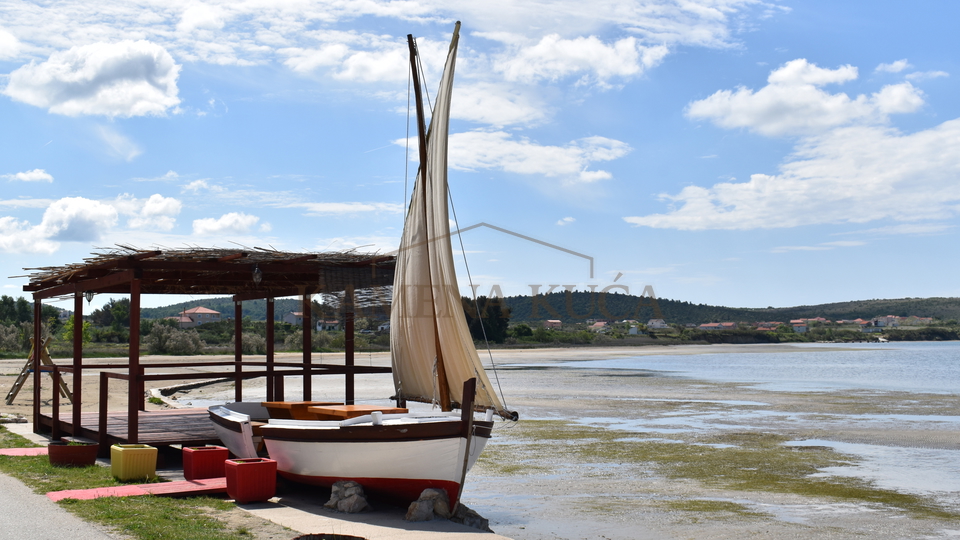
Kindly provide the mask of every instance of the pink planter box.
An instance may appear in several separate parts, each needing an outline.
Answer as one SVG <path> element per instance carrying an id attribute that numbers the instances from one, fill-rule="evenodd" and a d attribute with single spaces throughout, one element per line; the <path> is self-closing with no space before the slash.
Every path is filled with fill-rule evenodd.
<path id="1" fill-rule="evenodd" d="M 227 448 L 219 446 L 203 446 L 201 447 L 184 447 L 182 453 L 184 479 L 189 480 L 225 477 L 225 467 L 224 463 L 229 457 L 229 452 Z"/>
<path id="2" fill-rule="evenodd" d="M 261 458 L 246 458 L 244 459 L 229 459 L 224 462 L 228 496 L 238 503 L 244 503 L 266 501 L 275 495 L 276 489 L 277 461 Z"/>

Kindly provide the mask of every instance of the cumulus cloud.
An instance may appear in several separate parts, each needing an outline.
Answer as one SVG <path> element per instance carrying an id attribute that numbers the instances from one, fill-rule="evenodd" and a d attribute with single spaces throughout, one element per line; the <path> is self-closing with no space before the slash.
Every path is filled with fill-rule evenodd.
<path id="1" fill-rule="evenodd" d="M 457 87 L 456 96 L 452 103 L 451 118 L 480 123 L 499 127 L 520 124 L 535 124 L 545 119 L 547 106 L 531 92 L 501 84 L 487 83 L 462 84 Z"/>
<path id="2" fill-rule="evenodd" d="M 101 202 L 80 197 L 68 197 L 56 201 L 50 205 L 44 213 L 40 227 L 44 236 L 52 240 L 61 241 L 94 241 L 99 239 L 103 233 L 115 226 L 118 220 L 118 211 L 110 205 Z"/>
<path id="3" fill-rule="evenodd" d="M 886 123 L 890 114 L 916 111 L 924 104 L 922 92 L 907 82 L 886 86 L 870 96 L 862 95 L 852 98 L 843 93 L 831 94 L 820 87 L 830 84 L 839 84 L 856 79 L 858 75 L 857 68 L 848 65 L 833 69 L 821 68 L 803 59 L 796 59 L 773 71 L 768 78 L 768 85 L 756 91 L 743 87 L 732 90 L 721 90 L 706 98 L 689 104 L 686 113 L 689 118 L 709 120 L 724 128 L 746 128 L 761 134 L 770 136 L 819 134 L 836 127 L 858 124 Z"/>
<path id="4" fill-rule="evenodd" d="M 199 179 L 182 186 L 182 191 L 187 192 L 198 193 L 202 191 L 221 192 L 227 191 L 223 187 L 218 185 L 209 183 L 206 179 Z"/>
<path id="5" fill-rule="evenodd" d="M 2 92 L 15 100 L 46 109 L 52 113 L 70 116 L 97 115 L 112 117 L 128 117 L 150 115 L 162 115 L 179 104 L 177 81 L 180 69 L 168 52 L 161 46 L 144 40 L 134 41 L 125 40 L 117 43 L 96 43 L 73 47 L 67 51 L 55 52 L 45 62 L 32 61 L 10 73 L 8 85 Z"/>
<path id="6" fill-rule="evenodd" d="M 554 80 L 573 75 L 583 74 L 601 83 L 617 78 L 631 77 L 660 63 L 669 51 L 663 45 L 647 47 L 640 44 L 637 38 L 627 37 L 612 43 L 605 43 L 595 36 L 564 39 L 558 34 L 545 35 L 538 43 L 505 52 L 495 66 L 507 80 L 529 83 L 541 80 Z"/>
<path id="7" fill-rule="evenodd" d="M 449 143 L 449 166 L 461 170 L 500 169 L 508 172 L 529 175 L 540 175 L 551 178 L 559 178 L 566 184 L 592 183 L 610 178 L 611 173 L 601 170 L 588 170 L 589 166 L 596 162 L 613 160 L 624 156 L 632 150 L 626 143 L 603 137 L 590 137 L 577 140 L 563 146 L 544 146 L 527 139 L 517 139 L 505 131 L 472 131 L 451 135 Z M 404 145 L 404 139 L 396 142 Z"/>
<path id="8" fill-rule="evenodd" d="M 112 204 L 120 213 L 129 217 L 127 224 L 130 228 L 169 231 L 175 226 L 176 218 L 182 208 L 182 203 L 177 199 L 155 194 L 146 199 L 138 199 L 128 194 L 120 195 Z"/>
<path id="9" fill-rule="evenodd" d="M 217 235 L 244 234 L 249 232 L 252 227 L 254 227 L 259 220 L 256 216 L 236 212 L 232 212 L 223 215 L 219 218 L 205 218 L 194 220 L 193 225 L 193 233 L 199 235 Z"/>
<path id="10" fill-rule="evenodd" d="M 907 222 L 952 218 L 960 213 L 960 118 L 910 135 L 879 126 L 855 126 L 836 129 L 826 134 L 805 140 L 777 175 L 754 174 L 748 182 L 722 182 L 709 187 L 688 186 L 675 195 L 662 195 L 661 199 L 671 204 L 671 210 L 666 213 L 624 218 L 627 222 L 640 226 L 689 230 L 723 229 L 736 230 L 791 227 L 829 223 L 863 223 L 880 220 Z"/>
<path id="11" fill-rule="evenodd" d="M 52 254 L 58 249 L 59 244 L 50 240 L 44 235 L 44 231 L 38 226 L 30 226 L 28 222 L 19 221 L 12 217 L 0 217 L 0 252 L 19 253 L 39 253 Z"/>
<path id="12" fill-rule="evenodd" d="M 43 169 L 33 169 L 33 170 L 12 174 L 0 175 L 0 178 L 5 178 L 11 181 L 40 182 L 53 182 L 54 178 Z"/>
<path id="13" fill-rule="evenodd" d="M 902 59 L 888 64 L 884 63 L 879 64 L 875 69 L 876 72 L 898 73 L 910 68 L 913 67 L 906 59 Z"/>
<path id="14" fill-rule="evenodd" d="M 21 44 L 19 39 L 11 33 L 3 28 L 0 28 L 0 60 L 14 59 L 20 54 L 21 48 Z"/>
<path id="15" fill-rule="evenodd" d="M 576 221 L 575 218 L 571 217 L 564 217 L 556 222 L 556 225 L 560 226 L 564 226 L 565 225 L 570 224 Z"/>

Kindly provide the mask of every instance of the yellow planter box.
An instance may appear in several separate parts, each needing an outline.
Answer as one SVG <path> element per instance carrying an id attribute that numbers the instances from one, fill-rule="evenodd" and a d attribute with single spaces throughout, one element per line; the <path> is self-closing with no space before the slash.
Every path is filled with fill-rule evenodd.
<path id="1" fill-rule="evenodd" d="M 111 472 L 114 477 L 122 481 L 156 477 L 157 448 L 143 444 L 116 444 L 111 447 Z"/>

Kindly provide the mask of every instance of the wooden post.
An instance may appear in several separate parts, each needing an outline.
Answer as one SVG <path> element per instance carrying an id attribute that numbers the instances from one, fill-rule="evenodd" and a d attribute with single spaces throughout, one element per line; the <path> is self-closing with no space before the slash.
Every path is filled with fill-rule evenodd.
<path id="1" fill-rule="evenodd" d="M 302 330 L 303 340 L 303 367 L 304 371 L 303 380 L 303 401 L 312 401 L 312 316 L 311 295 L 304 292 L 302 302 L 303 322 Z"/>
<path id="2" fill-rule="evenodd" d="M 234 379 L 235 393 L 235 401 L 239 402 L 242 401 L 242 389 L 243 385 L 242 372 L 243 371 L 242 364 L 243 351 L 242 346 L 242 301 L 235 301 L 235 309 L 234 313 L 235 323 L 235 352 L 235 375 Z"/>
<path id="3" fill-rule="evenodd" d="M 42 302 L 40 298 L 35 297 L 34 307 L 33 352 L 34 388 L 33 419 L 34 433 L 40 433 L 41 373 L 40 369 L 41 363 L 41 350 L 43 346 L 41 327 L 42 329 Z"/>
<path id="4" fill-rule="evenodd" d="M 100 372 L 100 380 L 98 410 L 98 445 L 99 443 L 98 457 L 109 457 L 110 453 L 108 446 L 108 396 L 109 398 L 108 388 L 109 380 L 106 372 Z"/>
<path id="5" fill-rule="evenodd" d="M 60 408 L 60 390 L 61 375 L 57 367 L 53 366 L 51 371 L 54 387 L 52 399 L 51 426 L 51 439 L 55 441 L 61 441 Z"/>
<path id="6" fill-rule="evenodd" d="M 75 437 L 80 434 L 81 422 L 82 387 L 82 363 L 83 341 L 83 302 L 84 296 L 83 292 L 78 290 L 75 294 L 74 304 L 73 367 L 73 386 L 72 413 L 72 420 L 73 428 L 71 434 Z"/>
<path id="7" fill-rule="evenodd" d="M 345 364 L 346 368 L 345 379 L 345 405 L 353 405 L 355 402 L 355 379 L 354 374 L 351 369 L 355 364 L 355 337 L 354 304 L 354 291 L 352 286 L 348 285 L 344 295 L 345 306 L 344 317 L 345 347 Z"/>
<path id="8" fill-rule="evenodd" d="M 130 320 L 128 386 L 128 442 L 132 444 L 138 442 L 138 431 L 139 411 L 144 409 L 142 370 L 140 363 L 139 339 L 140 321 L 140 286 L 142 281 L 138 278 L 134 278 L 130 285 Z"/>
<path id="9" fill-rule="evenodd" d="M 275 321 L 275 305 L 274 298 L 266 298 L 266 365 L 267 377 L 266 400 L 271 401 L 275 400 L 276 391 L 275 386 L 274 359 Z"/>

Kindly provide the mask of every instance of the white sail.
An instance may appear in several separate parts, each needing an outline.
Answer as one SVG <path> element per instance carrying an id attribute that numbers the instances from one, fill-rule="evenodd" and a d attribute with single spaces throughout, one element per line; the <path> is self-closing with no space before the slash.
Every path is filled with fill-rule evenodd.
<path id="1" fill-rule="evenodd" d="M 447 150 L 450 104 L 459 33 L 459 23 L 457 23 L 431 119 L 428 137 L 426 167 L 421 164 L 406 219 L 396 266 L 391 313 L 391 350 L 394 380 L 399 397 L 415 401 L 440 403 L 442 381 L 437 374 L 445 374 L 451 402 L 462 403 L 463 381 L 477 377 L 476 407 L 495 408 L 498 413 L 505 414 L 504 408 L 484 371 L 465 320 L 454 267 L 448 215 L 447 166 Z"/>

